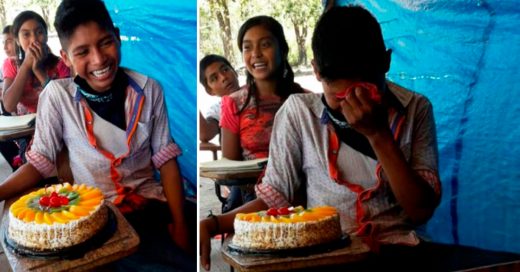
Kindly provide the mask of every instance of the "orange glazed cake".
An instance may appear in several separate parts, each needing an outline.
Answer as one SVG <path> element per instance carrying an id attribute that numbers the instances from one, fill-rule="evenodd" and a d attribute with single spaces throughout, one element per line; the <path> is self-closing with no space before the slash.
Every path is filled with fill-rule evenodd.
<path id="1" fill-rule="evenodd" d="M 65 183 L 40 189 L 23 196 L 11 205 L 9 212 L 9 218 L 8 235 L 11 240 L 24 247 L 39 251 L 57 250 L 69 247 L 85 241 L 102 229 L 108 220 L 108 209 L 104 203 L 104 197 L 100 189 L 89 186 Z"/>
<path id="2" fill-rule="evenodd" d="M 299 207 L 282 208 L 278 209 L 272 208 L 266 211 L 257 212 L 245 214 L 237 214 L 234 223 L 235 234 L 232 241 L 233 245 L 246 249 L 257 250 L 269 250 L 292 249 L 312 246 L 335 241 L 341 238 L 342 234 L 338 213 L 334 207 L 325 206 L 308 209 L 298 206 Z"/>

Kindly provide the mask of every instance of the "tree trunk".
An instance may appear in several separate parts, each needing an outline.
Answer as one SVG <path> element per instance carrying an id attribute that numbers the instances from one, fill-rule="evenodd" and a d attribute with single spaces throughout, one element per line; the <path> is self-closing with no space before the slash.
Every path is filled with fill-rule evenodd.
<path id="1" fill-rule="evenodd" d="M 42 16 L 42 17 L 46 23 L 48 27 L 49 30 L 52 26 L 49 21 L 49 12 L 48 8 L 50 7 L 45 7 L 41 6 Z"/>
<path id="2" fill-rule="evenodd" d="M 301 22 L 297 22 L 296 20 L 292 20 L 294 27 L 296 39 L 298 50 L 298 57 L 297 61 L 296 66 L 303 65 L 301 64 L 307 65 L 307 57 L 306 53 L 305 42 L 307 34 L 307 28 L 304 23 L 303 25 Z"/>
<path id="3" fill-rule="evenodd" d="M 227 3 L 227 0 L 209 0 L 210 8 L 217 19 L 219 26 L 220 30 L 221 30 L 219 34 L 223 44 L 224 55 L 232 64 L 235 63 L 235 60 L 233 52 L 233 46 L 231 30 L 231 26 L 229 16 L 229 11 Z"/>
<path id="4" fill-rule="evenodd" d="M 6 12 L 5 7 L 5 0 L 0 0 L 0 22 L 2 27 L 5 27 L 7 24 Z"/>

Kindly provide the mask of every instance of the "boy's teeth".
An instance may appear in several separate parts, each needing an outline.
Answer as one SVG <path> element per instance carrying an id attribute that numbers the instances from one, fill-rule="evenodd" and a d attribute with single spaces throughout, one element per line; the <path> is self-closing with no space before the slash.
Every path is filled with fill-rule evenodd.
<path id="1" fill-rule="evenodd" d="M 92 72 L 94 76 L 99 77 L 106 73 L 110 70 L 110 67 L 109 66 L 103 69 L 99 70 L 97 70 Z"/>

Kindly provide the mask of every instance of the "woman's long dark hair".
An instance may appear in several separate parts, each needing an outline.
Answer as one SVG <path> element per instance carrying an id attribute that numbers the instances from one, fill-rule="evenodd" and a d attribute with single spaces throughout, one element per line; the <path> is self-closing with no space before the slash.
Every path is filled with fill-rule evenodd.
<path id="1" fill-rule="evenodd" d="M 17 15 L 13 22 L 12 29 L 12 34 L 18 42 L 18 34 L 22 26 L 26 21 L 30 20 L 34 20 L 43 26 L 46 36 L 48 33 L 48 27 L 45 21 L 38 13 L 28 10 L 24 11 Z M 58 57 L 54 55 L 49 51 L 47 57 L 43 63 L 43 67 L 46 69 L 54 67 L 58 63 L 59 59 Z M 25 52 L 19 44 L 15 42 L 16 58 L 18 67 L 21 65 L 25 58 Z M 46 44 L 41 46 L 47 46 Z"/>
<path id="2" fill-rule="evenodd" d="M 284 101 L 290 94 L 297 93 L 302 93 L 303 91 L 300 85 L 294 82 L 294 74 L 287 58 L 289 50 L 288 44 L 285 37 L 282 25 L 275 19 L 269 16 L 258 16 L 248 19 L 241 27 L 238 34 L 238 46 L 241 53 L 243 50 L 242 46 L 244 37 L 247 31 L 253 27 L 258 26 L 262 26 L 274 36 L 278 42 L 282 58 L 283 58 L 281 66 L 277 68 L 274 75 L 277 83 L 275 93 Z M 252 97 L 256 105 L 257 113 L 258 111 L 258 94 L 256 85 L 253 77 L 246 69 L 246 83 L 248 87 L 248 94 L 245 102 L 241 109 L 238 112 L 239 115 L 247 107 Z"/>

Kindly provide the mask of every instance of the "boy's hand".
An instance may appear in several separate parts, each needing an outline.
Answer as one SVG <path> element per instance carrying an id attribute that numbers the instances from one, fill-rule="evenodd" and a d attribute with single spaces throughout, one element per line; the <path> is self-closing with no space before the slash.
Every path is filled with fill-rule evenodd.
<path id="1" fill-rule="evenodd" d="M 382 105 L 376 99 L 372 98 L 373 94 L 364 89 L 364 85 L 358 85 L 349 93 L 345 97 L 340 103 L 341 109 L 343 114 L 352 128 L 367 137 L 369 137 L 388 128 L 387 117 L 386 111 Z"/>
<path id="2" fill-rule="evenodd" d="M 168 225 L 168 229 L 171 237 L 175 244 L 180 247 L 183 251 L 189 254 L 192 253 L 192 246 L 190 242 L 189 241 L 189 235 L 186 227 L 185 224 L 177 224 L 173 223 Z"/>
<path id="3" fill-rule="evenodd" d="M 200 245 L 199 243 L 200 249 L 200 261 L 203 268 L 208 271 L 210 270 L 210 262 L 211 244 L 211 240 L 210 228 L 209 224 L 213 223 L 207 219 L 205 219 L 200 222 L 199 233 Z"/>

